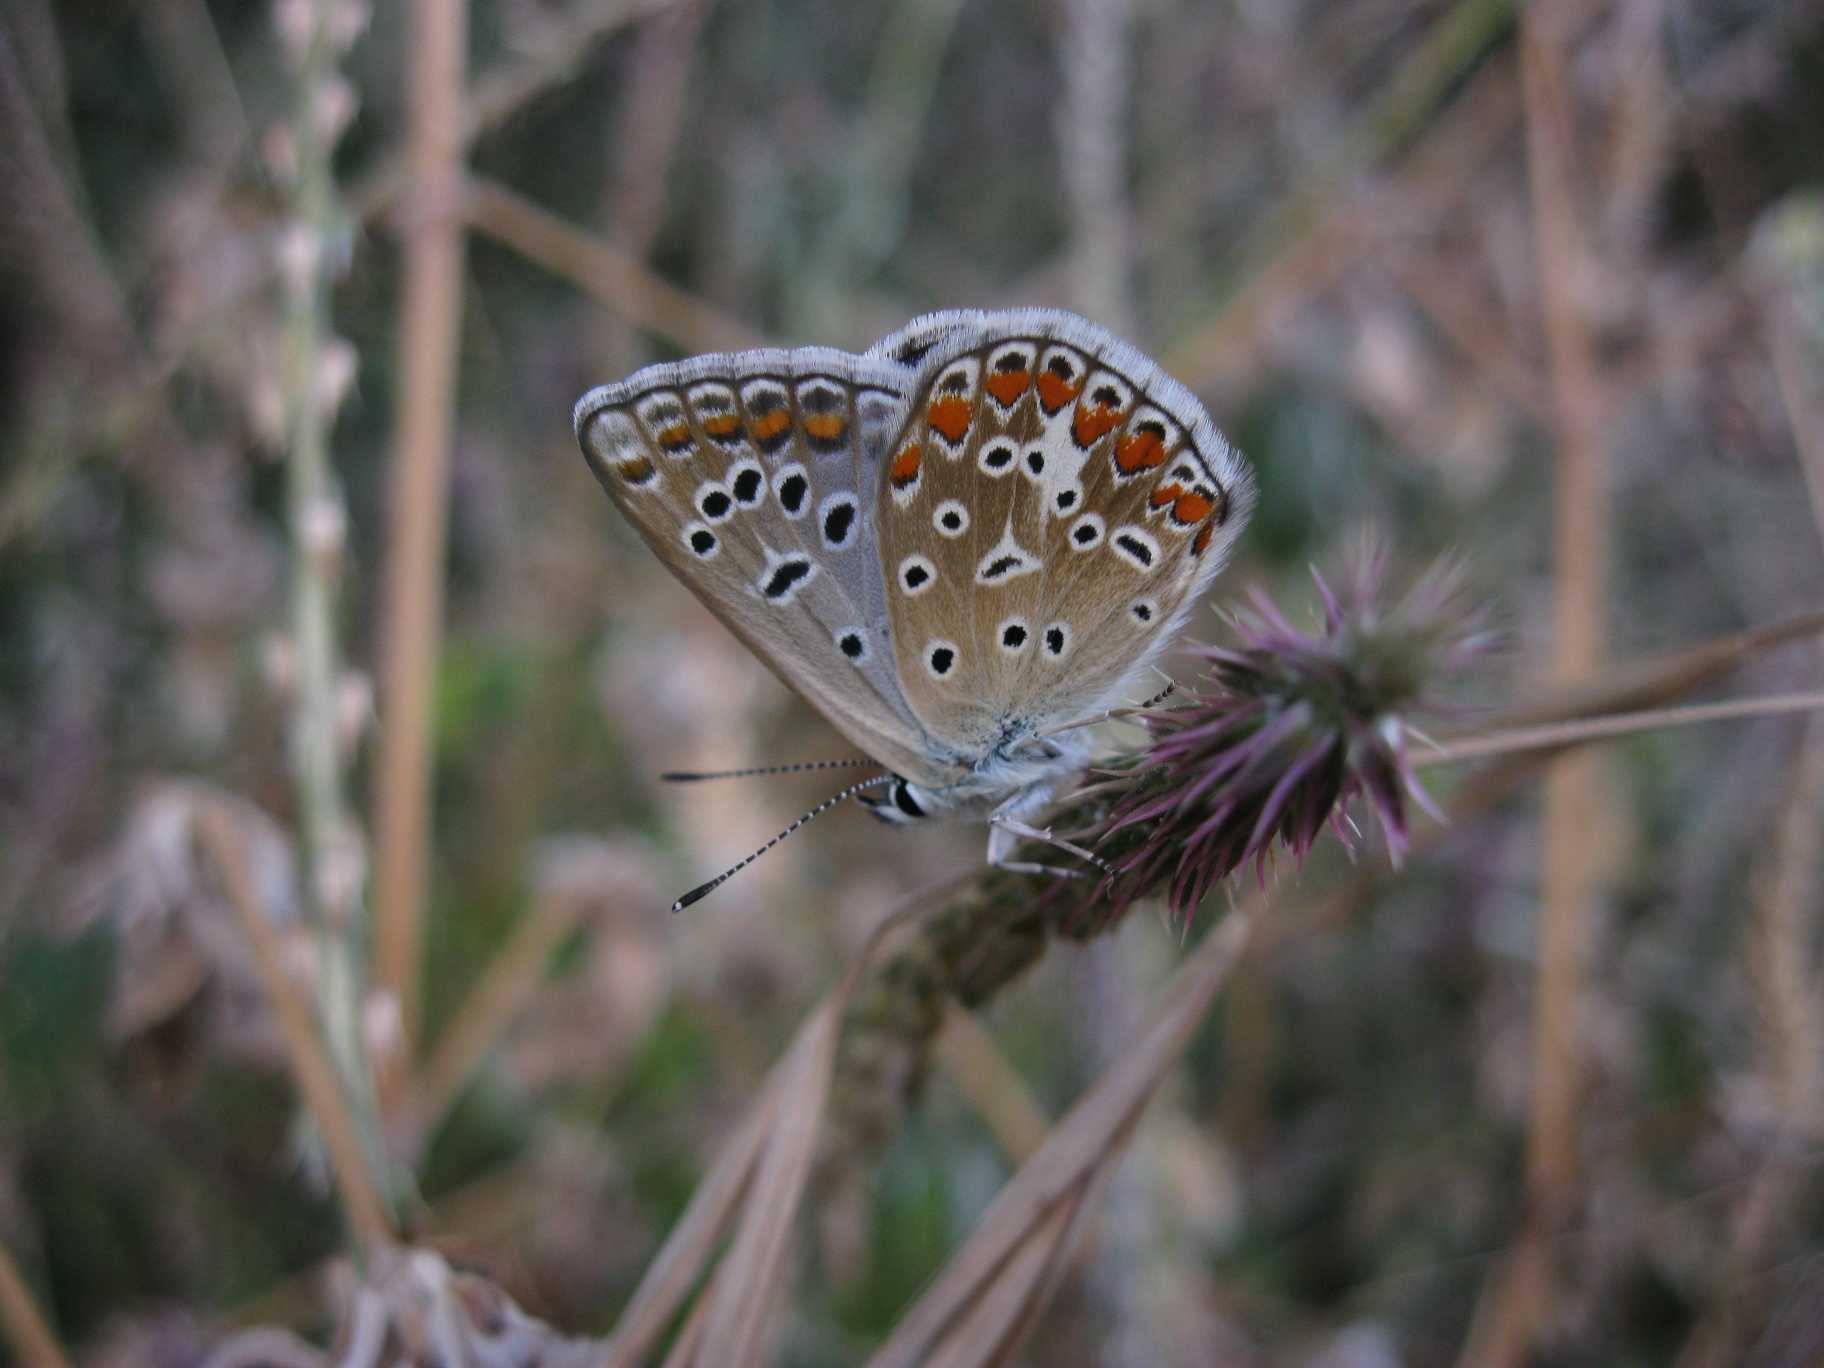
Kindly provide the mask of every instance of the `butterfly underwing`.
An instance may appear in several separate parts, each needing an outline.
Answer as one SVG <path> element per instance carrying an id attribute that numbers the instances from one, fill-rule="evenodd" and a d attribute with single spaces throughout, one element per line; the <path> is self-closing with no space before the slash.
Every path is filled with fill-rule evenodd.
<path id="1" fill-rule="evenodd" d="M 601 484 L 655 553 L 759 658 L 860 748 L 899 778 L 883 817 L 1033 813 L 1089 753 L 1087 736 L 1047 730 L 1118 703 L 1175 635 L 1228 556 L 1255 498 L 1251 473 L 1196 399 L 1139 351 L 1069 312 L 1030 310 L 938 312 L 918 319 L 859 355 L 818 347 L 707 355 L 651 367 L 584 395 L 574 410 L 575 433 Z"/>

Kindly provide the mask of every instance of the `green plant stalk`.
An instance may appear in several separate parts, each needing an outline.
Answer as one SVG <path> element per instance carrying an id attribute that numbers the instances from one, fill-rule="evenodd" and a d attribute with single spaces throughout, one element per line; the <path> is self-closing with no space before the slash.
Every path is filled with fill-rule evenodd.
<path id="1" fill-rule="evenodd" d="M 292 131 L 295 140 L 296 176 L 291 205 L 292 227 L 309 246 L 308 267 L 284 273 L 285 390 L 289 400 L 288 521 L 292 549 L 291 594 L 294 704 L 289 739 L 298 807 L 297 820 L 304 900 L 319 938 L 317 1008 L 326 1042 L 374 1173 L 386 1173 L 372 1073 L 361 1031 L 365 976 L 365 917 L 360 874 L 348 879 L 339 898 L 325 897 L 336 876 L 335 862 L 360 870 L 357 839 L 342 795 L 336 705 L 341 662 L 333 617 L 342 556 L 342 501 L 329 460 L 329 420 L 320 382 L 328 337 L 329 279 L 343 225 L 333 179 L 332 146 L 316 119 L 312 101 L 335 70 L 325 5 L 319 6 L 309 46 L 297 73 Z"/>

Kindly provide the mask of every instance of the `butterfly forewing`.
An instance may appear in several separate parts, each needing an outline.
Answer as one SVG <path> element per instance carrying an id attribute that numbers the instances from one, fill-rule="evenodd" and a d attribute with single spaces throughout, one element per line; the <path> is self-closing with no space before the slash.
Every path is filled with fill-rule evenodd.
<path id="1" fill-rule="evenodd" d="M 907 382 L 903 372 L 826 348 L 726 354 L 648 368 L 622 382 L 593 391 L 578 404 L 576 426 L 591 464 L 610 496 L 659 557 L 764 661 L 857 745 L 896 771 L 935 784 L 945 779 L 926 759 L 933 749 L 902 695 L 872 523 L 887 445 L 904 426 Z"/>

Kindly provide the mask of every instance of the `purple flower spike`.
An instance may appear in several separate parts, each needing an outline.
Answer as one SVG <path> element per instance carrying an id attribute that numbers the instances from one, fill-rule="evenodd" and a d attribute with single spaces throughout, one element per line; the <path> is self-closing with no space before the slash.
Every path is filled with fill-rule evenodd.
<path id="1" fill-rule="evenodd" d="M 1338 593 L 1313 569 L 1324 622 L 1316 636 L 1299 631 L 1272 600 L 1257 589 L 1229 618 L 1236 644 L 1195 648 L 1206 667 L 1205 684 L 1182 705 L 1150 715 L 1151 745 L 1117 773 L 1117 793 L 1100 828 L 1097 850 L 1115 870 L 1096 887 L 1118 918 L 1140 897 L 1164 890 L 1175 916 L 1186 919 L 1209 890 L 1251 860 L 1263 883 L 1274 851 L 1282 847 L 1300 863 L 1328 825 L 1352 854 L 1354 842 L 1343 806 L 1360 794 L 1375 813 L 1396 866 L 1410 845 L 1407 798 L 1435 816 L 1438 808 L 1418 784 L 1407 755 L 1405 718 L 1424 706 L 1428 683 L 1485 652 L 1492 642 L 1477 613 L 1460 608 L 1459 569 L 1441 561 L 1390 608 L 1379 602 L 1386 558 L 1367 547 L 1351 562 Z M 1112 780 L 1106 768 L 1091 780 L 1105 796 Z"/>

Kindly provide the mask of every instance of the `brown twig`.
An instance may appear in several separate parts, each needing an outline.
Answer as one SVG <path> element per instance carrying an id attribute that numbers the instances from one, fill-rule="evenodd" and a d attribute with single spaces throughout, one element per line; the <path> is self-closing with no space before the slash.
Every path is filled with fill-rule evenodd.
<path id="1" fill-rule="evenodd" d="M 1231 911 L 1175 974 L 1147 1023 L 1117 1053 L 1118 1060 L 1056 1126 L 1039 1152 L 1003 1187 L 969 1239 L 896 1326 L 890 1338 L 870 1361 L 870 1368 L 896 1368 L 927 1361 L 931 1347 L 1005 1292 L 1018 1291 L 1012 1305 L 980 1327 L 979 1343 L 988 1339 L 1010 1351 L 1037 1311 L 1050 1284 L 1045 1265 L 1056 1259 L 1098 1175 L 1105 1174 L 1149 1099 L 1183 1053 L 1236 962 L 1253 927 L 1256 913 L 1250 909 Z M 972 1356 L 958 1360 L 972 1363 L 1004 1360 Z"/>
<path id="2" fill-rule="evenodd" d="M 369 1165 L 360 1130 L 311 1013 L 286 969 L 283 949 L 255 888 L 231 811 L 211 805 L 195 817 L 195 835 L 216 871 L 252 950 L 260 981 L 279 1023 L 291 1069 L 301 1095 L 320 1132 L 354 1234 L 370 1250 L 393 1240 L 392 1224 L 381 1190 Z"/>
<path id="3" fill-rule="evenodd" d="M 0 1243 L 0 1327 L 24 1368 L 69 1368 L 69 1362 L 49 1324 L 5 1245 Z"/>
<path id="4" fill-rule="evenodd" d="M 397 448 L 392 471 L 386 595 L 381 628 L 383 661 L 380 744 L 375 780 L 376 860 L 374 890 L 376 980 L 398 1003 L 409 1058 L 418 1030 L 430 795 L 429 712 L 439 646 L 456 365 L 460 339 L 463 232 L 460 218 L 462 141 L 459 126 L 467 37 L 466 0 L 415 0 L 411 10 L 410 132 L 403 317 L 400 339 L 401 386 L 396 414 Z"/>
<path id="5" fill-rule="evenodd" d="M 1520 56 L 1538 285 L 1552 382 L 1557 460 L 1554 494 L 1554 636 L 1551 677 L 1564 684 L 1593 673 L 1603 654 L 1606 583 L 1605 415 L 1594 347 L 1578 292 L 1589 266 L 1574 193 L 1574 111 L 1564 63 L 1572 16 L 1567 5 L 1541 4 L 1525 9 L 1520 32 Z M 1578 1174 L 1578 1113 L 1583 1076 L 1581 1025 L 1594 897 L 1599 875 L 1596 845 L 1604 817 L 1595 757 L 1579 755 L 1554 765 L 1547 777 L 1544 802 L 1539 977 L 1534 1012 L 1532 1094 L 1528 1133 L 1528 1216 L 1520 1244 L 1473 1328 L 1461 1362 L 1500 1365 L 1520 1363 L 1546 1315 L 1553 1287 L 1549 1235 L 1573 1200 Z"/>
<path id="6" fill-rule="evenodd" d="M 668 283 L 614 245 L 585 233 L 502 185 L 482 179 L 471 179 L 465 196 L 468 225 L 566 280 L 630 321 L 665 338 L 687 351 L 705 352 L 766 346 L 764 336 L 694 295 Z"/>
<path id="7" fill-rule="evenodd" d="M 1507 730 L 1442 742 L 1414 759 L 1420 765 L 1447 764 L 1532 750 L 1565 748 L 1577 743 L 1622 736 L 1652 730 L 1717 721 L 1774 716 L 1824 709 L 1824 693 L 1812 692 L 1744 698 Z"/>
<path id="8" fill-rule="evenodd" d="M 484 74 L 475 81 L 462 107 L 458 126 L 461 151 L 509 120 L 542 95 L 576 77 L 601 41 L 617 31 L 673 4 L 677 0 L 592 0 L 577 7 L 570 21 L 550 24 L 525 58 Z M 408 151 L 391 153 L 353 184 L 347 195 L 352 212 L 366 222 L 389 210 L 397 201 L 409 178 Z"/>
<path id="9" fill-rule="evenodd" d="M 942 1024 L 934 1043 L 936 1057 L 953 1083 L 993 1136 L 1005 1154 L 1018 1163 L 1030 1158 L 1045 1143 L 1051 1124 L 1023 1080 L 976 1018 L 952 999 L 944 1005 Z"/>
<path id="10" fill-rule="evenodd" d="M 436 1126 L 495 1042 L 536 992 L 552 956 L 580 923 L 589 901 L 554 889 L 539 896 L 530 914 L 520 920 L 507 944 L 496 953 L 450 1023 L 440 1033 L 422 1073 L 414 1109 L 415 1126 L 421 1130 Z"/>

